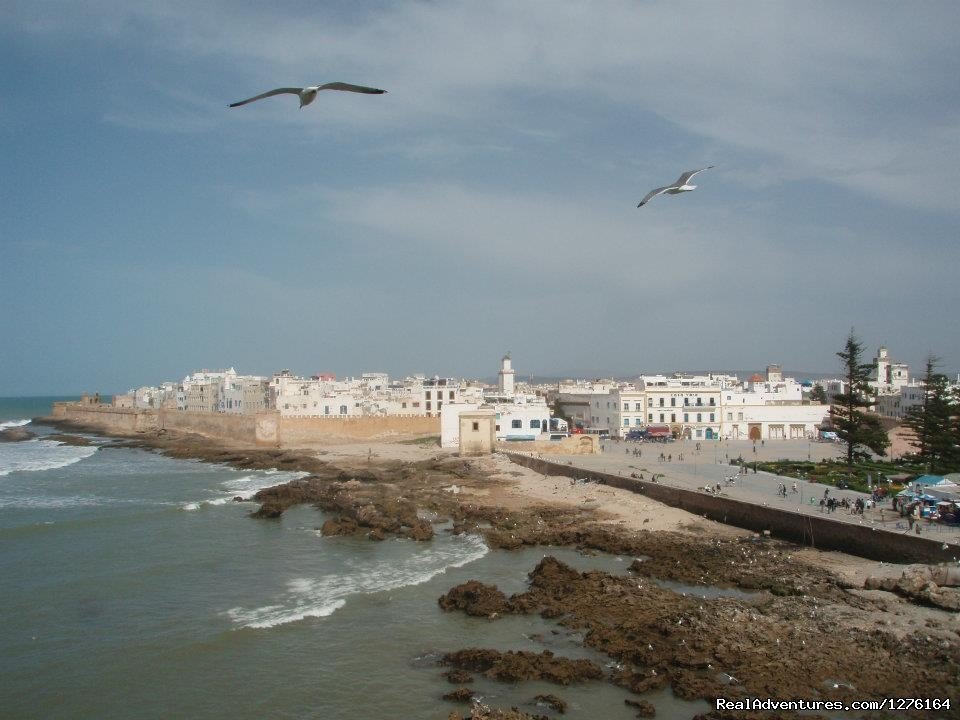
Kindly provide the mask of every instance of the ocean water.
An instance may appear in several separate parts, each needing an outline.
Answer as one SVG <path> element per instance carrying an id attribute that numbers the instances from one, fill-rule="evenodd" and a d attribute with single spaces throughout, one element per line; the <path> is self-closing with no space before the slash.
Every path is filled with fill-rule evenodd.
<path id="1" fill-rule="evenodd" d="M 22 422 L 48 411 L 50 399 L 0 400 L 0 423 L 21 423 L 39 435 L 38 440 L 0 445 L 0 716 L 15 718 L 444 718 L 459 705 L 440 699 L 450 688 L 435 661 L 441 653 L 470 646 L 541 650 L 606 662 L 553 622 L 536 617 L 509 617 L 494 622 L 440 611 L 435 600 L 451 586 L 472 578 L 497 584 L 508 593 L 523 590 L 528 573 L 544 554 L 544 549 L 491 553 L 479 538 L 438 533 L 431 543 L 322 537 L 318 529 L 326 517 L 311 507 L 293 508 L 279 522 L 250 519 L 253 503 L 232 501 L 296 475 L 277 471 L 240 471 L 135 449 L 113 448 L 100 438 L 90 447 L 63 446 L 43 438 L 51 429 Z M 563 689 L 543 683 L 499 684 L 480 678 L 471 685 L 489 703 L 551 714 L 532 702 L 536 693 L 551 692 L 569 701 L 568 718 L 631 718 L 625 692 L 600 681 Z M 707 703 L 684 703 L 661 691 L 653 699 L 661 717 L 688 718 L 707 709 Z M 581 568 L 625 569 L 630 558 L 582 557 L 568 548 L 550 552 Z"/>

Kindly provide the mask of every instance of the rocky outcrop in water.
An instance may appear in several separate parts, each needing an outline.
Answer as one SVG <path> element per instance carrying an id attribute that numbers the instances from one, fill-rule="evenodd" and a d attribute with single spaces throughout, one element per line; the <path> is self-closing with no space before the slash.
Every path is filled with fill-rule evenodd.
<path id="1" fill-rule="evenodd" d="M 516 682 L 526 680 L 544 680 L 562 685 L 587 680 L 603 678 L 603 670 L 595 663 L 586 659 L 572 659 L 554 655 L 549 649 L 539 653 L 527 651 L 509 651 L 505 652 L 489 649 L 470 648 L 446 654 L 443 658 L 444 663 L 461 669 L 482 672 L 486 677 L 505 682 Z"/>
<path id="2" fill-rule="evenodd" d="M 43 440 L 49 440 L 58 442 L 65 445 L 76 446 L 89 446 L 92 444 L 89 439 L 78 435 L 58 433 L 54 433 L 44 436 Z"/>
<path id="3" fill-rule="evenodd" d="M 461 610 L 470 616 L 491 617 L 508 612 L 508 604 L 506 595 L 495 586 L 482 584 L 474 579 L 451 589 L 438 599 L 438 603 L 444 611 Z"/>
<path id="4" fill-rule="evenodd" d="M 442 695 L 444 700 L 456 702 L 470 702 L 475 693 L 470 688 L 462 687 Z"/>
<path id="5" fill-rule="evenodd" d="M 21 427 L 9 427 L 11 428 L 0 429 L 0 442 L 17 442 L 29 440 L 35 438 L 36 434 Z"/>
<path id="6" fill-rule="evenodd" d="M 555 710 L 560 714 L 564 714 L 568 706 L 567 702 L 552 694 L 539 694 L 535 696 L 535 700 L 548 706 Z"/>
<path id="7" fill-rule="evenodd" d="M 832 585 L 816 583 L 817 570 L 790 578 L 772 575 L 775 582 L 800 584 L 819 594 L 805 595 L 764 593 L 749 601 L 735 597 L 700 597 L 695 591 L 675 592 L 659 585 L 655 577 L 638 577 L 635 572 L 620 576 L 598 571 L 580 572 L 551 557 L 544 558 L 530 574 L 529 590 L 504 600 L 504 608 L 558 618 L 561 625 L 584 634 L 584 643 L 614 660 L 608 680 L 639 695 L 670 685 L 677 696 L 685 699 L 752 696 L 801 697 L 847 700 L 883 694 L 893 672 L 906 693 L 920 693 L 924 687 L 953 687 L 960 676 L 960 645 L 951 640 L 957 633 L 930 621 L 922 631 L 911 629 L 899 636 L 874 626 L 863 628 L 865 613 L 879 609 L 870 600 Z M 513 682 L 536 675 L 529 667 L 532 654 L 503 658 L 507 654 L 472 649 L 452 656 L 457 666 L 484 672 L 488 677 Z M 781 556 L 777 545 L 752 546 L 730 542 L 741 561 L 762 565 Z M 464 584 L 448 599 L 451 609 L 466 608 L 472 598 L 498 598 L 495 588 Z M 669 566 L 663 563 L 654 547 L 644 548 L 649 559 L 637 564 L 634 570 L 684 568 L 675 547 L 662 549 L 673 561 Z M 685 558 L 687 572 L 702 561 L 704 553 Z M 850 657 L 858 658 L 855 675 L 849 682 L 834 680 L 851 677 Z M 915 575 L 914 587 L 929 588 L 922 573 Z M 739 572 L 736 561 L 727 556 L 734 577 Z M 672 545 L 672 538 L 664 533 L 659 542 Z"/>

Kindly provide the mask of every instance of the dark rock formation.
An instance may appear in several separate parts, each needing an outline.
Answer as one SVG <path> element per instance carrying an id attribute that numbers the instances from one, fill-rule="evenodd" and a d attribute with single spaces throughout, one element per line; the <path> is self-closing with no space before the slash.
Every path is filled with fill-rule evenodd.
<path id="1" fill-rule="evenodd" d="M 0 430 L 0 442 L 17 442 L 29 440 L 37 436 L 36 434 L 21 427 L 12 427 Z"/>
<path id="2" fill-rule="evenodd" d="M 551 694 L 539 694 L 534 697 L 536 701 L 544 703 L 558 712 L 564 714 L 567 707 L 567 702 L 556 696 Z"/>
<path id="3" fill-rule="evenodd" d="M 475 693 L 470 688 L 462 687 L 442 695 L 444 700 L 458 702 L 470 702 Z"/>
<path id="4" fill-rule="evenodd" d="M 458 684 L 463 685 L 474 682 L 474 677 L 469 673 L 463 670 L 453 669 L 442 674 L 451 684 Z"/>
<path id="5" fill-rule="evenodd" d="M 513 651 L 503 652 L 487 649 L 470 648 L 444 655 L 443 662 L 458 668 L 484 673 L 489 678 L 507 682 L 514 682 L 540 679 L 562 685 L 585 680 L 598 679 L 603 678 L 603 670 L 595 663 L 586 659 L 573 659 L 555 656 L 549 650 L 538 653 L 527 651 Z"/>
<path id="6" fill-rule="evenodd" d="M 624 701 L 626 705 L 633 707 L 637 710 L 637 717 L 654 717 L 656 714 L 656 709 L 651 703 L 641 700 L 625 699 Z"/>
<path id="7" fill-rule="evenodd" d="M 508 612 L 507 596 L 495 586 L 482 584 L 476 580 L 472 580 L 452 588 L 437 600 L 442 609 L 448 611 L 460 609 L 472 616 L 489 617 Z"/>
<path id="8" fill-rule="evenodd" d="M 84 437 L 70 434 L 54 433 L 46 436 L 42 439 L 56 441 L 62 444 L 73 446 L 88 446 L 92 444 L 90 440 Z"/>

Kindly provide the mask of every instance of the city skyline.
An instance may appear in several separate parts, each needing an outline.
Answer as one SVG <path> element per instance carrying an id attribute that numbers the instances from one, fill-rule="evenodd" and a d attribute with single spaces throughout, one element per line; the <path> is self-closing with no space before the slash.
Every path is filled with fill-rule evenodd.
<path id="1" fill-rule="evenodd" d="M 919 376 L 928 353 L 940 356 L 947 374 L 960 368 L 960 336 L 949 330 L 957 305 L 960 108 L 954 33 L 960 7 L 949 2 L 910 7 L 852 2 L 841 6 L 776 3 L 679 6 L 675 3 L 425 3 L 323 4 L 134 4 L 103 0 L 81 6 L 55 1 L 0 8 L 0 56 L 8 70 L 0 116 L 0 195 L 6 215 L 0 229 L 0 396 L 123 390 L 141 383 L 176 378 L 193 368 L 233 364 L 257 375 L 288 367 L 343 375 L 378 369 L 397 377 L 417 372 L 486 378 L 505 348 L 514 351 L 520 375 L 630 376 L 636 368 L 746 368 L 776 363 L 827 376 L 840 368 L 835 354 L 853 325 L 869 359 L 881 344 Z M 230 112 L 227 104 L 267 88 L 335 80 L 388 89 L 376 98 L 328 92 L 301 113 L 290 96 Z M 638 211 L 635 205 L 648 190 L 688 169 L 711 165 L 695 193 L 662 197 Z"/>

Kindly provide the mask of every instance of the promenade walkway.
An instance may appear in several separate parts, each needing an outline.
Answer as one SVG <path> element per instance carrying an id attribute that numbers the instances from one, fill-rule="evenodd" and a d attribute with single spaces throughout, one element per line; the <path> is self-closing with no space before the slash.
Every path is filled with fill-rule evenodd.
<path id="1" fill-rule="evenodd" d="M 893 510 L 888 500 L 860 515 L 840 506 L 830 514 L 818 504 L 825 491 L 838 500 L 845 498 L 852 504 L 857 498 L 870 499 L 868 494 L 812 483 L 761 471 L 753 473 L 752 462 L 777 459 L 818 460 L 840 457 L 841 448 L 834 444 L 798 440 L 768 441 L 756 444 L 756 454 L 750 441 L 701 441 L 701 450 L 696 450 L 696 441 L 690 440 L 667 443 L 643 443 L 608 441 L 603 442 L 603 452 L 597 456 L 551 455 L 545 459 L 591 470 L 628 477 L 633 473 L 642 474 L 647 482 L 656 472 L 659 484 L 693 490 L 720 485 L 720 495 L 745 502 L 829 518 L 834 521 L 873 526 L 878 530 L 899 533 L 916 532 L 909 529 L 908 521 Z M 922 520 L 920 524 L 920 535 L 960 546 L 960 528 Z M 738 467 L 729 464 L 728 458 L 743 457 L 751 468 L 730 484 L 725 479 L 738 473 Z M 787 486 L 787 498 L 778 495 L 777 489 L 780 482 Z M 659 461 L 661 452 L 673 460 Z M 642 452 L 640 457 L 633 456 L 633 449 Z M 797 493 L 790 492 L 796 482 Z"/>

